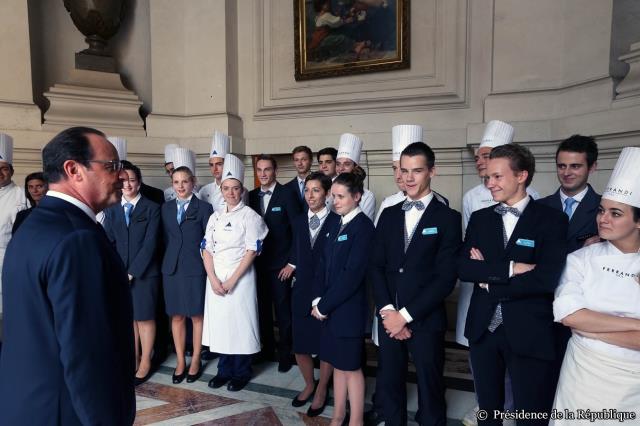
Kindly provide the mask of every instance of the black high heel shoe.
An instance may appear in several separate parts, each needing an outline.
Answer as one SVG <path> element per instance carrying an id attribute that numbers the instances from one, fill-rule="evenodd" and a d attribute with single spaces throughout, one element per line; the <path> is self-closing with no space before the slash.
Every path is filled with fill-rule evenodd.
<path id="1" fill-rule="evenodd" d="M 198 380 L 202 374 L 203 369 L 202 364 L 201 362 L 200 364 L 197 373 L 193 375 L 191 374 L 187 374 L 186 378 L 186 382 L 188 383 L 192 383 Z"/>
<path id="2" fill-rule="evenodd" d="M 134 379 L 134 386 L 136 386 L 136 387 L 144 383 L 149 380 L 153 373 L 153 369 L 149 369 L 148 373 L 143 377 L 139 377 L 135 376 Z"/>
<path id="3" fill-rule="evenodd" d="M 178 384 L 182 382 L 185 378 L 187 374 L 187 371 L 186 366 L 184 370 L 181 374 L 177 375 L 175 374 L 176 370 L 174 370 L 174 372 L 172 376 L 172 380 L 173 384 Z"/>

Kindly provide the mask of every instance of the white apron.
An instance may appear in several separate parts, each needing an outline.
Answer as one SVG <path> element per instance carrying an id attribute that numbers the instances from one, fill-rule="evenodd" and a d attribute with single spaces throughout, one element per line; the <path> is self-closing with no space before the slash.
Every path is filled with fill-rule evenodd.
<path id="1" fill-rule="evenodd" d="M 203 334 L 203 344 L 209 346 L 211 351 L 224 354 L 252 354 L 260 351 L 260 344 L 255 270 L 253 264 L 239 280 L 231 293 L 221 296 L 215 294 L 208 279 L 206 285 Z M 235 271 L 247 250 L 256 250 L 256 241 L 264 239 L 268 230 L 262 219 L 252 210 L 241 202 L 232 212 L 214 213 L 210 218 L 205 236 L 207 250 L 213 255 L 216 276 L 223 282 Z"/>
<path id="2" fill-rule="evenodd" d="M 578 409 L 596 411 L 615 409 L 619 411 L 633 411 L 638 414 L 634 421 L 626 420 L 624 424 L 640 424 L 640 351 L 635 351 L 587 338 L 574 334 L 570 339 L 562 366 L 553 408 L 574 412 Z M 587 307 L 592 310 L 620 316 L 638 318 L 640 313 L 640 254 L 614 254 L 589 257 L 585 257 L 583 280 L 580 284 Z M 588 419 L 576 419 L 572 420 L 566 419 L 556 420 L 549 424 L 566 425 L 594 424 Z M 591 252 L 607 250 L 607 243 L 601 243 L 597 246 L 585 248 L 575 253 L 574 258 Z M 560 288 L 558 298 L 573 290 Z M 595 424 L 612 422 L 597 420 Z M 567 281 L 573 281 L 571 277 L 566 277 Z"/>
<path id="3" fill-rule="evenodd" d="M 0 189 L 0 313 L 2 313 L 2 267 L 6 249 L 11 238 L 12 229 L 16 216 L 18 212 L 27 208 L 25 194 L 23 189 L 18 187 L 13 181 Z"/>

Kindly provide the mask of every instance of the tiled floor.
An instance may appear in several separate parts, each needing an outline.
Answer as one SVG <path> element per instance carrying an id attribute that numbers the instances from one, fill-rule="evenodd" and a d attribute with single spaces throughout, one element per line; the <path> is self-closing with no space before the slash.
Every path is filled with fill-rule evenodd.
<path id="1" fill-rule="evenodd" d="M 196 383 L 172 385 L 171 376 L 176 360 L 171 356 L 153 377 L 146 383 L 137 388 L 137 425 L 323 425 L 328 425 L 332 412 L 332 405 L 328 405 L 322 417 L 308 418 L 305 414 L 309 404 L 297 409 L 291 406 L 291 401 L 303 387 L 303 381 L 296 366 L 287 373 L 278 373 L 276 363 L 263 364 L 254 368 L 254 378 L 241 392 L 228 392 L 225 387 L 216 390 L 208 388 L 207 383 L 216 374 L 217 360 L 209 362 L 202 377 Z M 475 402 L 474 394 L 468 391 L 472 389 L 466 358 L 467 352 L 450 345 L 447 349 L 447 361 L 445 367 L 447 410 L 450 425 L 461 425 L 459 419 Z M 409 417 L 412 418 L 417 408 L 417 393 L 415 384 L 408 383 L 408 405 Z M 367 402 L 374 388 L 375 378 L 375 362 L 371 361 L 367 370 Z"/>

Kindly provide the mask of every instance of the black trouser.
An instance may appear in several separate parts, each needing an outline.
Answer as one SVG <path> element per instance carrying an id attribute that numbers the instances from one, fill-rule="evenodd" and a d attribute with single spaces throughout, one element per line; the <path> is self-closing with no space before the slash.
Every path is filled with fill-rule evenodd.
<path id="1" fill-rule="evenodd" d="M 444 362 L 444 332 L 435 332 L 427 330 L 414 330 L 410 339 L 402 341 L 391 338 L 387 335 L 381 322 L 379 322 L 378 331 L 379 340 L 378 363 L 378 370 L 376 380 L 376 408 L 387 425 L 405 425 L 407 421 L 407 399 L 406 384 L 409 353 L 415 365 L 418 390 L 418 411 L 415 419 L 422 425 L 446 425 L 446 410 L 444 380 L 443 376 Z"/>
<path id="2" fill-rule="evenodd" d="M 292 322 L 291 299 L 291 280 L 281 281 L 277 278 L 280 270 L 270 270 L 262 268 L 258 270 L 258 284 L 257 292 L 259 313 L 260 329 L 260 335 L 262 346 L 262 353 L 270 357 L 276 348 L 274 333 L 273 312 L 275 309 L 275 317 L 278 325 L 279 333 L 279 340 L 277 345 L 277 349 L 279 360 L 285 360 L 290 356 L 292 348 Z"/>
<path id="3" fill-rule="evenodd" d="M 483 425 L 502 425 L 503 421 L 493 416 L 494 410 L 502 412 L 504 408 L 504 385 L 505 369 L 508 369 L 511 380 L 515 408 L 516 412 L 523 409 L 525 413 L 550 413 L 552 407 L 555 391 L 554 369 L 554 360 L 544 360 L 520 355 L 513 352 L 507 340 L 503 324 L 492 333 L 488 331 L 476 342 L 470 342 L 470 355 L 473 369 L 476 393 L 478 398 L 480 410 L 485 410 L 488 416 L 487 420 L 478 422 Z M 517 425 L 547 425 L 549 420 L 539 419 L 533 420 L 517 420 Z"/>

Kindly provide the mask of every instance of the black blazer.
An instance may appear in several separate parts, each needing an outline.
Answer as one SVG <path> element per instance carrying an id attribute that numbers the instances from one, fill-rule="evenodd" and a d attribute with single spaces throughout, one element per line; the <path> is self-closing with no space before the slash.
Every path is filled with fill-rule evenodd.
<path id="1" fill-rule="evenodd" d="M 295 316 L 309 316 L 311 309 L 311 303 L 313 299 L 313 281 L 318 272 L 320 261 L 319 259 L 323 252 L 327 239 L 325 236 L 328 232 L 336 227 L 336 224 L 340 222 L 340 216 L 330 211 L 318 232 L 313 248 L 312 249 L 311 245 L 307 213 L 302 213 L 294 220 L 293 229 L 293 243 L 291 261 L 296 267 L 295 274 L 295 283 L 292 289 L 292 311 Z"/>
<path id="2" fill-rule="evenodd" d="M 31 213 L 35 207 L 31 207 L 27 209 L 17 212 L 15 220 L 12 229 L 12 234 L 13 236 L 24 221 Z"/>
<path id="3" fill-rule="evenodd" d="M 0 360 L 0 425 L 77 425 L 84 424 L 131 425 L 135 417 L 133 319 L 132 304 L 127 275 L 121 260 L 106 236 L 101 226 L 93 222 L 81 209 L 66 201 L 46 195 L 8 244 L 4 265 L 3 280 L 4 315 L 3 322 L 3 343 Z"/>
<path id="4" fill-rule="evenodd" d="M 160 205 L 165 202 L 164 195 L 164 191 L 160 189 L 147 185 L 142 181 L 140 192 L 143 196 L 152 201 Z"/>
<path id="5" fill-rule="evenodd" d="M 568 218 L 564 213 L 536 202 L 530 197 L 529 203 L 521 215 L 506 247 L 503 243 L 503 217 L 494 211 L 495 205 L 473 212 L 469 221 L 464 244 L 459 256 L 459 276 L 462 281 L 490 284 L 489 292 L 475 284 L 466 321 L 465 335 L 472 344 L 480 339 L 487 329 L 498 303 L 502 304 L 503 325 L 512 350 L 518 354 L 552 361 L 555 357 L 552 304 L 555 290 L 565 265 L 566 257 Z M 537 265 L 535 269 L 527 273 L 508 278 L 510 260 Z M 470 251 L 472 247 L 479 249 L 484 257 L 484 261 L 470 260 Z"/>
<path id="6" fill-rule="evenodd" d="M 435 331 L 446 331 L 446 314 L 444 301 L 454 288 L 457 278 L 457 265 L 456 261 L 461 244 L 461 214 L 433 198 L 427 207 L 418 223 L 406 254 L 404 251 L 405 213 L 402 209 L 402 203 L 386 208 L 382 213 L 377 226 L 369 265 L 369 280 L 373 287 L 375 302 L 378 309 L 390 304 L 397 309 L 406 308 L 413 320 L 408 326 L 413 329 L 425 328 Z"/>
<path id="7" fill-rule="evenodd" d="M 586 239 L 598 234 L 596 218 L 601 196 L 595 192 L 589 184 L 588 190 L 584 198 L 577 206 L 570 220 L 567 234 L 568 252 L 570 253 L 582 248 Z M 563 212 L 564 208 L 560 195 L 559 188 L 555 193 L 536 201 Z"/>
<path id="8" fill-rule="evenodd" d="M 297 176 L 291 180 L 284 185 L 286 187 L 292 192 L 296 195 L 296 199 L 298 202 L 301 210 L 306 211 L 308 207 L 305 200 L 303 195 L 300 192 Z"/>
<path id="9" fill-rule="evenodd" d="M 335 223 L 330 231 L 317 238 L 325 238 L 324 247 L 318 274 L 314 280 L 313 298 L 322 297 L 317 307 L 320 312 L 328 317 L 325 321 L 333 334 L 339 337 L 363 337 L 367 319 L 367 307 L 365 278 L 369 257 L 369 249 L 374 237 L 374 227 L 372 222 L 362 211 L 351 220 L 339 235 L 340 222 Z"/>
<path id="10" fill-rule="evenodd" d="M 138 279 L 143 279 L 160 276 L 159 240 L 161 231 L 160 212 L 160 205 L 142 196 L 132 211 L 129 228 L 126 224 L 123 206 L 119 203 L 109 208 L 105 212 L 104 228 L 110 240 L 114 242 L 117 250 L 129 274 Z"/>
<path id="11" fill-rule="evenodd" d="M 266 213 L 263 218 L 269 230 L 269 232 L 263 243 L 262 253 L 256 260 L 256 265 L 262 268 L 273 270 L 282 269 L 290 260 L 290 255 L 292 243 L 292 225 L 293 221 L 301 212 L 300 205 L 295 194 L 288 188 L 276 182 Z M 261 200 L 259 196 L 260 186 L 249 192 L 249 204 L 251 208 L 259 214 L 261 214 Z"/>
<path id="12" fill-rule="evenodd" d="M 199 200 L 194 193 L 185 213 L 185 219 L 179 226 L 177 222 L 177 203 L 175 199 L 161 205 L 161 213 L 164 235 L 165 249 L 161 268 L 162 274 L 173 275 L 179 268 L 183 276 L 195 276 L 206 275 L 200 252 L 200 245 L 203 239 L 208 221 L 213 212 L 213 207 L 209 203 Z"/>

